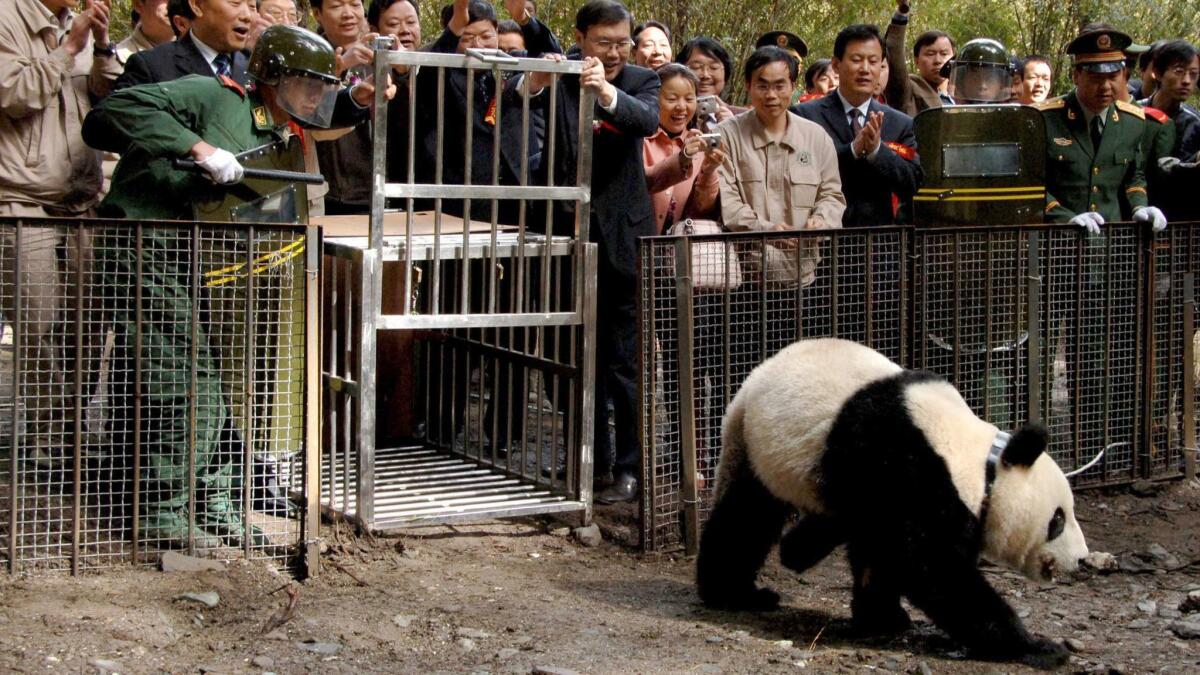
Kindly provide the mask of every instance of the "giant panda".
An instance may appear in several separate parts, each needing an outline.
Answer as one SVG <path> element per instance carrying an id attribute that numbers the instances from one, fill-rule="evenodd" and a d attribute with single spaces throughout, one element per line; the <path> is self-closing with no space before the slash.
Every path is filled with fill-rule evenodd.
<path id="1" fill-rule="evenodd" d="M 902 595 L 978 658 L 1021 661 L 1044 668 L 1064 663 L 1068 654 L 1060 644 L 1033 636 L 977 568 L 980 555 L 1042 581 L 1075 569 L 1089 551 L 1075 516 L 1069 482 L 1046 452 L 1047 434 L 1041 426 L 1027 425 L 1009 435 L 975 416 L 955 388 L 935 374 L 905 370 L 870 348 L 837 338 L 796 342 L 754 369 L 727 409 L 713 510 L 703 529 L 697 563 L 697 589 L 703 602 L 713 608 L 756 611 L 776 608 L 780 596 L 756 585 L 756 577 L 774 543 L 779 542 L 781 563 L 796 572 L 805 571 L 844 542 L 853 575 L 852 624 L 856 632 L 878 634 L 904 631 L 912 625 L 900 602 Z M 779 539 L 784 523 L 798 509 L 799 521 Z"/>

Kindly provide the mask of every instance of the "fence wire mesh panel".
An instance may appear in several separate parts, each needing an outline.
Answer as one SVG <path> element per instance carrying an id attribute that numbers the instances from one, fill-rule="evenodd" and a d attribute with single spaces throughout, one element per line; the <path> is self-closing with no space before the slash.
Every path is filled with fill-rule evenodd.
<path id="1" fill-rule="evenodd" d="M 1085 236 L 1076 228 L 1054 228 L 1044 233 L 1044 247 L 1038 251 L 1042 265 L 1040 357 L 1040 419 L 1048 426 L 1052 439 L 1051 454 L 1065 471 L 1072 471 L 1104 452 L 1101 462 L 1074 479 L 1077 486 L 1127 482 L 1142 474 L 1135 463 L 1145 392 L 1144 375 L 1150 356 L 1144 351 L 1145 283 L 1142 228 L 1131 225 L 1110 224 L 1101 236 Z"/>
<path id="2" fill-rule="evenodd" d="M 906 358 L 904 341 L 907 231 L 898 229 L 843 230 L 820 233 L 741 234 L 643 239 L 640 253 L 642 412 L 644 446 L 648 448 L 643 466 L 642 543 L 646 550 L 660 550 L 681 545 L 689 518 L 695 524 L 708 518 L 721 446 L 721 424 L 726 406 L 753 368 L 797 339 L 836 336 L 868 344 L 900 362 Z M 685 448 L 695 448 L 695 469 L 687 467 Z"/>
<path id="3" fill-rule="evenodd" d="M 970 406 L 984 418 L 1001 428 L 1009 429 L 1024 415 L 1027 393 L 1024 388 L 1030 333 L 1027 323 L 1028 238 L 1020 230 L 960 230 L 947 228 L 920 232 L 914 236 L 916 275 L 914 290 L 914 366 L 941 374 L 954 383 Z"/>
<path id="4" fill-rule="evenodd" d="M 68 569 L 73 571 L 155 561 L 164 549 L 182 549 L 205 556 L 286 559 L 299 552 L 305 469 L 305 230 L 301 227 L 244 226 L 86 221 L 57 222 L 26 219 L 0 221 L 0 258 L 5 266 L 0 286 L 4 325 L 0 353 L 0 408 L 5 432 L 0 442 L 0 494 L 4 494 L 0 534 L 0 554 L 9 570 Z"/>
<path id="5" fill-rule="evenodd" d="M 1185 461 L 1195 461 L 1195 418 L 1196 372 L 1194 367 L 1196 340 L 1200 336 L 1195 321 L 1195 274 L 1200 264 L 1200 227 L 1195 224 L 1178 224 L 1153 237 L 1151 252 L 1152 344 L 1153 360 L 1148 448 L 1145 471 L 1156 478 L 1174 476 L 1185 470 Z"/>
<path id="6" fill-rule="evenodd" d="M 1072 480 L 1078 488 L 1177 475 L 1195 461 L 1197 427 L 1195 273 L 1200 261 L 1200 235 L 1195 224 L 1176 224 L 1159 236 L 1132 224 L 1110 224 L 1102 236 L 1088 237 L 1072 226 L 858 230 L 780 235 L 734 234 L 646 239 L 640 253 L 642 425 L 645 450 L 642 543 L 647 551 L 682 546 L 708 515 L 720 446 L 720 425 L 725 406 L 752 368 L 797 338 L 836 336 L 868 344 L 903 365 L 937 372 L 953 382 L 976 413 L 1005 430 L 1035 418 L 1050 427 L 1052 456 L 1066 472 L 1089 466 Z"/>

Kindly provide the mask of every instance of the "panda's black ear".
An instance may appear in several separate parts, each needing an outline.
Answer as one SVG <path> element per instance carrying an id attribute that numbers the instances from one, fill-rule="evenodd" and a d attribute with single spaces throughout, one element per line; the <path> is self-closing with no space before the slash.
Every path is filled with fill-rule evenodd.
<path id="1" fill-rule="evenodd" d="M 1004 464 L 1008 466 L 1031 466 L 1045 450 L 1048 444 L 1049 438 L 1047 429 L 1040 423 L 1033 422 L 1025 424 L 1014 432 L 1001 457 Z"/>

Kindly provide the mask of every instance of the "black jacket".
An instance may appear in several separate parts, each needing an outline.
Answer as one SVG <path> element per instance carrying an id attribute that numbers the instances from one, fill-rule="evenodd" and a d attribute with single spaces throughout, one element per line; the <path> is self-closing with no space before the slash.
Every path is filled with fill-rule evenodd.
<path id="1" fill-rule="evenodd" d="M 486 185 L 518 185 L 521 167 L 522 100 L 514 78 L 501 83 L 500 99 L 496 102 L 496 83 L 491 70 L 475 70 L 470 84 L 474 86 L 473 110 L 467 110 L 468 71 L 463 68 L 445 69 L 444 81 L 441 184 L 465 185 L 468 119 L 471 131 L 471 185 Z M 420 70 L 417 76 L 417 156 L 415 165 L 418 182 L 434 183 L 439 108 L 437 86 L 439 69 L 428 67 Z M 540 112 L 531 103 L 527 171 L 532 185 L 537 154 L 540 150 Z M 428 49 L 433 52 L 456 53 L 459 38 L 446 29 Z M 519 201 L 499 201 L 499 222 L 513 224 L 517 222 Z M 471 205 L 472 219 L 491 220 L 491 200 L 472 200 Z M 493 177 L 493 165 L 497 110 L 499 109 L 500 152 L 499 173 Z M 408 134 L 406 107 L 401 109 L 400 128 L 390 128 L 389 134 Z M 460 216 L 464 206 L 458 201 L 443 201 L 446 211 Z"/>
<path id="2" fill-rule="evenodd" d="M 126 64 L 124 72 L 115 83 L 115 89 L 144 84 L 172 81 L 187 75 L 213 75 L 213 70 L 188 33 L 174 41 L 162 44 L 151 49 L 132 55 Z M 231 70 L 231 79 L 245 87 L 250 81 L 246 70 L 248 59 L 244 52 L 234 52 Z"/>
<path id="3" fill-rule="evenodd" d="M 855 157 L 852 149 L 853 135 L 840 97 L 834 91 L 825 97 L 791 107 L 792 112 L 821 126 L 829 133 L 837 150 L 843 191 L 848 206 L 843 216 L 843 227 L 880 225 L 911 221 L 911 200 L 923 178 L 916 147 L 912 117 L 872 99 L 869 105 L 869 113 L 884 112 L 884 120 L 878 153 L 873 160 Z M 900 200 L 899 214 L 893 213 L 893 193 Z"/>
<path id="4" fill-rule="evenodd" d="M 602 277 L 615 272 L 617 281 L 628 288 L 615 289 L 618 293 L 633 292 L 637 266 L 637 238 L 655 234 L 655 222 L 643 164 L 642 140 L 656 132 L 659 123 L 658 96 L 660 85 L 658 76 L 651 70 L 627 64 L 612 82 L 618 91 L 615 111 L 611 114 L 596 107 L 593 126 L 591 175 L 590 240 L 599 243 Z M 535 99 L 548 115 L 556 114 L 554 173 L 556 184 L 575 185 L 578 152 L 580 87 L 578 76 L 562 76 L 557 94 L 557 110 L 549 111 L 549 92 L 543 92 Z M 545 25 L 533 18 L 522 30 L 529 54 L 562 53 L 561 47 Z M 564 234 L 574 232 L 573 212 L 561 208 L 555 218 L 555 230 Z M 539 174 L 539 184 L 545 184 L 550 140 L 546 139 Z"/>

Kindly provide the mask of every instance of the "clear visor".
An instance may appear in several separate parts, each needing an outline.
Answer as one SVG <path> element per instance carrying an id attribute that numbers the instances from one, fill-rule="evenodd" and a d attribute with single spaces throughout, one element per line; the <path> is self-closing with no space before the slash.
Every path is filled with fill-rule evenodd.
<path id="1" fill-rule="evenodd" d="M 1012 76 L 1007 68 L 993 65 L 963 64 L 955 66 L 951 75 L 954 96 L 956 100 L 978 103 L 1002 103 L 1010 100 L 1012 96 Z"/>
<path id="2" fill-rule="evenodd" d="M 327 128 L 330 124 L 340 85 L 335 82 L 324 81 L 312 77 L 291 74 L 283 76 L 276 88 L 276 95 L 279 105 L 295 120 L 316 127 Z"/>

